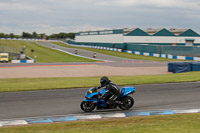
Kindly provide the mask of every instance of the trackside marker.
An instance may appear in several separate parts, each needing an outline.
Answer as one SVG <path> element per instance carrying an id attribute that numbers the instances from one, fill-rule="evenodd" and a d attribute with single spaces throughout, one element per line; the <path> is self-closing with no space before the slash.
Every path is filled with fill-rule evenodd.
<path id="1" fill-rule="evenodd" d="M 186 113 L 198 113 L 199 111 L 199 109 L 190 109 L 188 110 L 174 110 L 175 114 Z"/>
<path id="2" fill-rule="evenodd" d="M 27 125 L 28 123 L 24 120 L 14 120 L 12 121 L 0 121 L 0 128 L 1 126 L 5 126 L 18 125 Z"/>
<path id="3" fill-rule="evenodd" d="M 174 111 L 172 110 L 162 110 L 160 111 L 150 111 L 150 115 L 165 115 L 174 114 Z"/>
<path id="4" fill-rule="evenodd" d="M 78 119 L 73 116 L 64 116 L 62 117 L 49 118 L 54 122 L 58 122 L 69 121 L 74 121 Z"/>
<path id="5" fill-rule="evenodd" d="M 75 116 L 75 118 L 79 119 L 77 120 L 88 119 L 99 119 L 103 118 L 99 115 L 83 115 L 81 116 Z"/>
<path id="6" fill-rule="evenodd" d="M 101 115 L 103 119 L 104 118 L 121 118 L 126 117 L 125 113 L 116 113 L 112 114 L 105 114 Z"/>
<path id="7" fill-rule="evenodd" d="M 62 116 L 58 117 L 58 116 L 47 118 L 36 118 L 21 120 L 10 120 L 0 121 L 0 127 L 5 126 L 18 125 L 22 125 L 38 123 L 49 123 L 56 122 L 69 121 L 73 121 L 87 119 L 93 119 L 110 118 L 120 118 L 134 116 L 142 116 L 159 115 L 169 115 L 183 113 L 199 113 L 200 111 L 200 109 L 189 109 L 185 110 L 159 110 L 151 111 L 135 112 L 117 113 L 102 114 L 98 115 L 86 115 L 68 116 Z"/>
<path id="8" fill-rule="evenodd" d="M 38 118 L 34 119 L 28 119 L 24 120 L 26 121 L 30 124 L 37 123 L 49 123 L 53 122 L 51 119 L 47 118 Z"/>
<path id="9" fill-rule="evenodd" d="M 128 112 L 124 114 L 128 117 L 131 116 L 149 116 L 150 114 L 151 113 L 147 111 L 145 112 Z"/>

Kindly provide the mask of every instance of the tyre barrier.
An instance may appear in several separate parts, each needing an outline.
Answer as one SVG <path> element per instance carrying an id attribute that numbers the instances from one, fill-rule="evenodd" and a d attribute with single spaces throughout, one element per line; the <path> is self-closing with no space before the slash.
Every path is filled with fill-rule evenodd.
<path id="1" fill-rule="evenodd" d="M 200 62 L 172 62 L 168 63 L 168 72 L 179 73 L 185 72 L 196 71 L 200 71 Z"/>

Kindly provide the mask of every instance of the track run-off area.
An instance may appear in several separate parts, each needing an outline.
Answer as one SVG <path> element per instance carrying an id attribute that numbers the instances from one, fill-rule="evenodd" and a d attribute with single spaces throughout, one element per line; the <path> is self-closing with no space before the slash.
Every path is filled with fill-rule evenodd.
<path id="1" fill-rule="evenodd" d="M 0 64 L 1 73 L 0 78 L 28 78 L 49 77 L 76 77 L 99 76 L 105 75 L 110 76 L 121 76 L 142 75 L 146 75 L 165 74 L 169 74 L 167 71 L 167 62 L 155 61 L 151 61 L 137 60 L 117 57 L 98 53 L 95 59 L 99 59 L 95 62 L 78 62 L 70 63 L 72 62 L 64 63 L 50 63 L 18 64 L 10 64 L 12 63 L 4 64 Z M 38 42 L 38 44 L 44 47 L 51 48 L 55 49 L 55 48 L 71 54 L 74 55 L 75 48 L 67 48 L 50 43 L 46 42 Z M 90 58 L 91 58 L 94 52 L 83 50 L 77 48 L 79 53 L 77 54 L 81 56 L 81 57 Z M 99 60 L 104 60 L 102 61 Z"/>

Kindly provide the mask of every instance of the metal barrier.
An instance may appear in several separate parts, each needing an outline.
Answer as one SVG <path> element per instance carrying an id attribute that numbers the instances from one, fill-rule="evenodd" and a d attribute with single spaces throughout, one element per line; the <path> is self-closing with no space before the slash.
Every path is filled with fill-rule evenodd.
<path id="1" fill-rule="evenodd" d="M 200 57 L 200 47 L 198 46 L 184 46 L 184 44 L 183 44 L 176 46 L 164 45 L 146 44 L 138 44 L 124 43 L 120 44 L 114 43 L 95 43 L 79 42 L 71 41 L 71 40 L 67 42 L 70 44 L 77 45 L 94 46 L 107 47 L 111 48 L 115 48 L 122 49 L 124 51 L 126 50 L 144 52 L 149 53 L 166 54 L 170 54 L 176 56 L 185 56 L 196 57 Z"/>
<path id="2" fill-rule="evenodd" d="M 137 51 L 150 53 L 165 54 L 169 54 L 177 56 L 185 56 L 200 57 L 200 47 L 194 46 L 175 46 L 159 45 L 150 45 L 134 44 L 127 44 L 127 50 Z"/>
<path id="3" fill-rule="evenodd" d="M 0 52 L 3 53 L 7 53 L 20 54 L 21 50 L 22 52 L 22 47 L 14 47 L 4 46 L 0 46 Z"/>

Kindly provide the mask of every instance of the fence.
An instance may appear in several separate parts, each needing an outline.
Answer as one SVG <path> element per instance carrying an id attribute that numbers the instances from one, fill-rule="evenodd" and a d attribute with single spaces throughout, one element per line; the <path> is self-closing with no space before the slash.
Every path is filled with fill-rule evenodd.
<path id="1" fill-rule="evenodd" d="M 21 50 L 22 52 L 22 47 L 16 47 L 4 46 L 0 46 L 0 53 L 9 53 L 16 54 L 20 54 Z"/>
<path id="2" fill-rule="evenodd" d="M 136 51 L 150 53 L 165 54 L 169 54 L 177 56 L 187 56 L 196 57 L 200 57 L 200 47 L 196 46 L 179 46 L 161 45 L 156 45 L 140 44 L 122 43 L 123 44 L 111 43 L 93 43 L 81 42 L 77 42 L 69 40 L 68 43 L 71 44 L 78 45 L 95 46 L 108 47 L 112 48 L 116 48 L 125 50 Z"/>
<path id="3" fill-rule="evenodd" d="M 131 44 L 127 44 L 127 50 L 137 51 L 151 53 L 165 54 L 169 54 L 179 56 L 177 55 L 181 56 L 185 56 L 200 57 L 200 47 L 196 46 L 169 46 L 163 45 L 165 46 L 157 45 L 143 45 Z"/>

